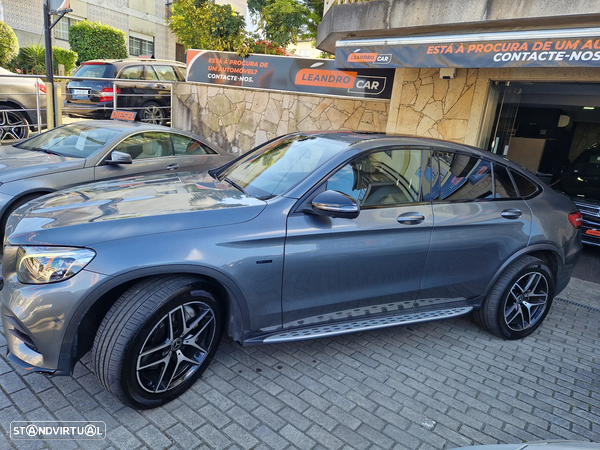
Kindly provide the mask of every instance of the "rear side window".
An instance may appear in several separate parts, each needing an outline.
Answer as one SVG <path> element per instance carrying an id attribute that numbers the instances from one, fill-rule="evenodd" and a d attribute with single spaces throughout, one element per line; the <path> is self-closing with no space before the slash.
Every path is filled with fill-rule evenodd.
<path id="1" fill-rule="evenodd" d="M 143 76 L 143 67 L 144 66 L 141 65 L 137 66 L 133 66 L 125 68 L 121 73 L 119 77 L 119 78 L 124 79 L 132 79 L 141 80 Z"/>
<path id="2" fill-rule="evenodd" d="M 109 64 L 83 64 L 76 73 L 75 76 L 79 77 L 92 78 L 112 78 L 114 74 L 114 67 Z"/>
<path id="3" fill-rule="evenodd" d="M 495 190 L 495 198 L 517 198 L 518 196 L 512 180 L 509 175 L 508 170 L 503 166 L 498 164 L 494 164 Z"/>
<path id="4" fill-rule="evenodd" d="M 520 197 L 527 197 L 533 194 L 537 191 L 537 186 L 529 180 L 524 176 L 512 170 L 511 169 L 511 173 L 517 187 Z"/>
<path id="5" fill-rule="evenodd" d="M 189 137 L 180 135 L 171 135 L 171 139 L 173 144 L 175 155 L 196 155 L 215 154 L 216 152 L 209 148 L 205 145 L 198 141 Z"/>
<path id="6" fill-rule="evenodd" d="M 434 201 L 469 201 L 492 198 L 493 194 L 491 162 L 484 160 L 479 157 L 444 151 L 435 151 L 432 166 L 430 199 Z"/>
<path id="7" fill-rule="evenodd" d="M 172 66 L 164 65 L 154 65 L 154 68 L 156 71 L 160 80 L 163 81 L 180 81 L 176 73 L 174 68 Z"/>

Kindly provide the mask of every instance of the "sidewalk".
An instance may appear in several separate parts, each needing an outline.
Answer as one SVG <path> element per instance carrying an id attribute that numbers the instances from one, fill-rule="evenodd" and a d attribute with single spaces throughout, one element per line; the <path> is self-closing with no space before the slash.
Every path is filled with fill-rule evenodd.
<path id="1" fill-rule="evenodd" d="M 595 310 L 600 311 L 600 284 L 576 278 L 571 278 L 570 282 L 564 290 L 556 297 L 559 299 L 566 300 L 569 302 L 585 306 Z"/>

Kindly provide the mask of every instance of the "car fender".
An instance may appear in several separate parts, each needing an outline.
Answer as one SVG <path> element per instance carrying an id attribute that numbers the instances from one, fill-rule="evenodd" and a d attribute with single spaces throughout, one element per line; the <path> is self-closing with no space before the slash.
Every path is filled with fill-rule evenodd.
<path id="1" fill-rule="evenodd" d="M 486 287 L 483 298 L 485 298 L 493 287 L 504 271 L 513 263 L 522 256 L 529 255 L 539 252 L 552 252 L 556 257 L 558 267 L 557 268 L 557 275 L 560 274 L 564 265 L 564 256 L 559 247 L 550 243 L 541 243 L 528 246 L 520 250 L 514 254 L 502 264 L 502 265 L 496 272 Z"/>
<path id="2" fill-rule="evenodd" d="M 166 265 L 164 266 L 157 266 L 129 271 L 107 279 L 89 292 L 77 308 L 66 327 L 60 353 L 58 366 L 55 374 L 60 375 L 70 374 L 76 361 L 77 337 L 79 328 L 84 318 L 92 306 L 111 290 L 131 281 L 150 276 L 156 276 L 168 274 L 189 274 L 209 277 L 217 281 L 228 293 L 229 321 L 227 325 L 234 340 L 241 341 L 242 337 L 242 332 L 247 326 L 249 322 L 249 314 L 244 295 L 235 282 L 225 274 L 215 269 L 197 265 Z"/>

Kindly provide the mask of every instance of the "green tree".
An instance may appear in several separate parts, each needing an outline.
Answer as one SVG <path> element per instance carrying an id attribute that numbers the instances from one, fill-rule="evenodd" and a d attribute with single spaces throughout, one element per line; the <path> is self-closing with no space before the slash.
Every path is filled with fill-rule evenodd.
<path id="1" fill-rule="evenodd" d="M 58 64 L 64 64 L 65 74 L 67 75 L 71 74 L 73 70 L 76 66 L 76 62 L 78 57 L 77 53 L 71 50 L 67 50 L 60 47 L 53 47 L 53 61 L 54 69 L 55 73 L 58 73 Z"/>
<path id="2" fill-rule="evenodd" d="M 306 23 L 306 33 L 302 37 L 303 39 L 316 40 L 317 34 L 317 28 L 321 21 L 323 16 L 324 6 L 324 0 L 304 0 L 304 3 L 308 10 L 308 13 Z"/>
<path id="3" fill-rule="evenodd" d="M 168 25 L 186 49 L 192 48 L 208 50 L 225 51 L 234 51 L 243 47 L 245 39 L 245 18 L 235 11 L 231 5 L 219 5 L 210 0 L 179 0 L 172 5 L 171 16 L 168 20 Z"/>
<path id="4" fill-rule="evenodd" d="M 18 53 L 19 47 L 17 38 L 12 28 L 2 21 L 0 21 L 0 66 L 4 67 L 8 66 L 12 59 L 16 57 Z"/>
<path id="5" fill-rule="evenodd" d="M 279 46 L 286 47 L 291 43 L 295 43 L 306 33 L 307 25 L 309 21 L 310 10 L 306 7 L 304 3 L 297 0 L 248 0 L 248 8 L 250 12 L 254 17 L 254 21 L 262 31 L 266 39 Z"/>
<path id="6" fill-rule="evenodd" d="M 71 49 L 78 54 L 77 64 L 86 61 L 96 59 L 122 59 L 128 57 L 125 32 L 100 22 L 94 22 L 82 21 L 74 24 L 69 27 L 69 42 Z"/>

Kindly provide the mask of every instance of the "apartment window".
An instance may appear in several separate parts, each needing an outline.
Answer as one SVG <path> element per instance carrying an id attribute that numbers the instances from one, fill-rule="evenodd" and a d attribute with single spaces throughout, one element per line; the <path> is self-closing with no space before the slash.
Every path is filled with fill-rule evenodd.
<path id="1" fill-rule="evenodd" d="M 68 41 L 69 35 L 69 27 L 75 23 L 81 21 L 81 19 L 77 19 L 69 17 L 64 17 L 54 26 L 54 37 L 59 40 Z"/>
<path id="2" fill-rule="evenodd" d="M 151 38 L 150 40 L 134 36 L 129 36 L 129 51 L 130 55 L 134 56 L 147 55 L 153 55 L 154 52 L 153 42 Z"/>

